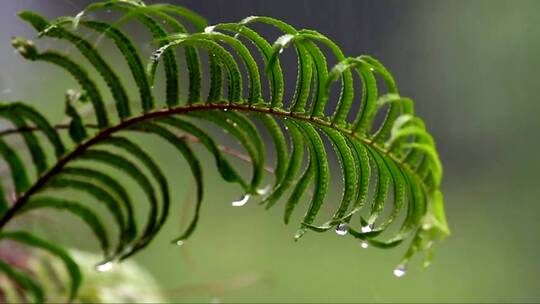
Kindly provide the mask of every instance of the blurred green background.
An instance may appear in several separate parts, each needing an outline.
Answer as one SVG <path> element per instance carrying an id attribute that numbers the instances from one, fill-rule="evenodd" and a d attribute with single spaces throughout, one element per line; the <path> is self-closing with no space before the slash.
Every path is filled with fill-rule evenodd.
<path id="1" fill-rule="evenodd" d="M 310 233 L 296 244 L 292 237 L 296 227 L 282 225 L 282 205 L 267 212 L 254 203 L 241 208 L 232 208 L 229 203 L 242 194 L 239 188 L 221 181 L 213 165 L 207 165 L 205 171 L 206 191 L 205 204 L 198 230 L 184 247 L 169 246 L 169 240 L 177 234 L 182 224 L 180 217 L 192 208 L 194 193 L 193 184 L 186 165 L 172 150 L 151 139 L 145 139 L 146 146 L 162 161 L 170 164 L 165 169 L 172 177 L 176 208 L 166 227 L 150 247 L 135 258 L 159 280 L 167 299 L 172 301 L 225 302 L 540 302 L 540 212 L 538 178 L 535 173 L 540 171 L 538 156 L 540 123 L 540 102 L 538 97 L 540 57 L 540 1 L 253 1 L 228 0 L 218 1 L 171 1 L 199 12 L 212 23 L 238 20 L 249 15 L 267 15 L 280 18 L 299 28 L 314 28 L 332 38 L 350 55 L 370 54 L 383 62 L 396 78 L 402 95 L 414 98 L 416 112 L 423 118 L 437 141 L 445 171 L 443 183 L 447 214 L 453 235 L 437 246 L 435 259 L 431 268 L 423 269 L 417 258 L 404 278 L 394 278 L 392 271 L 405 248 L 388 251 L 373 249 L 364 250 L 351 238 L 339 238 L 334 233 L 320 234 Z M 3 0 L 0 5 L 0 100 L 22 99 L 47 112 L 54 121 L 62 121 L 63 93 L 76 84 L 57 68 L 44 64 L 26 62 L 13 52 L 9 42 L 12 35 L 34 38 L 36 34 L 14 15 L 20 9 L 34 9 L 50 17 L 75 14 L 87 5 L 87 1 L 65 0 Z M 53 218 L 47 221 L 53 235 L 82 248 L 94 248 L 85 232 L 65 233 L 77 229 L 72 222 Z M 54 46 L 68 52 L 75 51 L 53 40 L 45 40 L 39 44 L 44 48 Z M 331 199 L 338 199 L 339 187 L 336 183 Z M 235 163 L 249 173 L 249 166 L 237 160 Z M 211 163 L 210 157 L 199 149 L 205 163 Z"/>

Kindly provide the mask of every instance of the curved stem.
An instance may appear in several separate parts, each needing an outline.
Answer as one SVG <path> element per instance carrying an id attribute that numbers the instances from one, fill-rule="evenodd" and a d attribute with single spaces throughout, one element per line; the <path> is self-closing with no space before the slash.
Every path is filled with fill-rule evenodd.
<path id="1" fill-rule="evenodd" d="M 427 187 L 417 174 L 388 151 L 368 139 L 360 137 L 351 130 L 334 125 L 330 122 L 315 117 L 286 111 L 277 110 L 266 105 L 249 105 L 230 103 L 209 103 L 205 104 L 193 104 L 170 108 L 157 110 L 152 112 L 148 112 L 122 121 L 116 125 L 101 130 L 92 138 L 79 145 L 73 150 L 58 160 L 56 164 L 52 167 L 33 184 L 24 194 L 17 198 L 13 205 L 0 219 L 0 229 L 2 229 L 17 212 L 30 198 L 33 195 L 40 191 L 47 183 L 52 178 L 61 172 L 65 165 L 84 153 L 87 149 L 100 142 L 108 138 L 114 133 L 124 130 L 139 123 L 154 119 L 176 114 L 184 114 L 197 111 L 214 110 L 231 110 L 262 113 L 314 123 L 335 129 L 340 132 L 346 133 L 386 155 L 391 158 L 394 162 L 398 163 L 415 176 L 420 179 L 421 184 L 426 190 Z"/>

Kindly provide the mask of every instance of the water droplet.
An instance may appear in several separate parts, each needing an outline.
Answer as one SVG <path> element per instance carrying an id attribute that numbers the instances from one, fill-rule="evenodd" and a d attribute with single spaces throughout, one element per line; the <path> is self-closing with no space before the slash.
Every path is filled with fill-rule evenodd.
<path id="1" fill-rule="evenodd" d="M 267 194 L 272 188 L 272 186 L 270 185 L 268 185 L 263 188 L 257 189 L 256 192 L 257 194 L 262 196 Z"/>
<path id="2" fill-rule="evenodd" d="M 282 54 L 284 50 L 282 47 L 278 52 L 280 54 Z"/>
<path id="3" fill-rule="evenodd" d="M 348 229 L 347 224 L 343 223 L 341 223 L 337 225 L 335 231 L 337 235 L 343 236 L 347 234 L 348 233 Z"/>
<path id="4" fill-rule="evenodd" d="M 431 225 L 427 223 L 425 223 L 422 225 L 422 229 L 424 230 L 428 230 L 431 229 Z"/>
<path id="5" fill-rule="evenodd" d="M 371 224 L 361 227 L 361 232 L 364 233 L 368 233 L 372 231 L 373 230 L 373 226 L 374 225 Z"/>
<path id="6" fill-rule="evenodd" d="M 406 269 L 405 265 L 398 265 L 393 271 L 394 276 L 399 277 L 397 278 L 404 276 L 406 273 Z"/>
<path id="7" fill-rule="evenodd" d="M 111 13 L 111 9 L 107 9 L 106 11 L 107 13 Z"/>
<path id="8" fill-rule="evenodd" d="M 178 240 L 176 243 L 177 246 L 182 246 L 186 243 L 182 240 Z"/>
<path id="9" fill-rule="evenodd" d="M 363 240 L 360 244 L 361 248 L 365 249 L 369 248 L 369 243 L 367 241 Z"/>
<path id="10" fill-rule="evenodd" d="M 238 39 L 240 35 L 239 31 L 238 34 L 237 32 L 234 36 L 235 39 Z"/>
<path id="11" fill-rule="evenodd" d="M 371 67 L 370 70 L 371 71 L 373 71 L 371 72 L 375 71 L 375 69 Z"/>
<path id="12" fill-rule="evenodd" d="M 227 112 L 229 110 L 225 108 L 224 111 Z"/>
<path id="13" fill-rule="evenodd" d="M 304 229 L 298 229 L 295 234 L 294 236 L 294 240 L 297 241 L 305 234 L 306 230 Z"/>
<path id="14" fill-rule="evenodd" d="M 249 200 L 251 196 L 250 194 L 246 194 L 239 199 L 240 200 L 234 201 L 232 202 L 232 206 L 236 207 L 240 207 L 245 205 Z"/>
<path id="15" fill-rule="evenodd" d="M 163 25 L 164 24 L 167 24 L 167 21 L 166 20 L 162 20 Z"/>
<path id="16" fill-rule="evenodd" d="M 204 33 L 210 33 L 214 31 L 215 27 L 216 26 L 208 26 L 204 29 Z"/>
<path id="17" fill-rule="evenodd" d="M 95 268 L 96 271 L 101 272 L 106 272 L 112 269 L 113 265 L 113 262 L 111 261 L 107 261 L 96 265 Z"/>

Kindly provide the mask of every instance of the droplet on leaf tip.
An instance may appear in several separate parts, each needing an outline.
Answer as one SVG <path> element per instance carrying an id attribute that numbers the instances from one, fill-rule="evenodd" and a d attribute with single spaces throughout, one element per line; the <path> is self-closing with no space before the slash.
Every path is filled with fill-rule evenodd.
<path id="1" fill-rule="evenodd" d="M 372 232 L 373 228 L 373 225 L 371 224 L 369 225 L 368 225 L 361 227 L 361 232 L 363 233 L 367 233 Z"/>
<path id="2" fill-rule="evenodd" d="M 108 261 L 101 263 L 95 266 L 95 270 L 99 272 L 106 272 L 112 269 L 113 265 L 113 262 L 111 261 Z"/>
<path id="3" fill-rule="evenodd" d="M 360 244 L 361 248 L 365 249 L 369 248 L 369 243 L 367 241 L 363 240 Z"/>
<path id="4" fill-rule="evenodd" d="M 236 207 L 240 207 L 245 205 L 249 200 L 251 196 L 250 194 L 246 194 L 238 200 L 232 202 L 232 206 Z"/>
<path id="5" fill-rule="evenodd" d="M 404 265 L 398 265 L 393 271 L 394 276 L 398 277 L 403 277 L 406 273 L 406 266 Z"/>
<path id="6" fill-rule="evenodd" d="M 257 189 L 256 192 L 258 195 L 265 195 L 270 191 L 272 187 L 271 185 L 268 185 L 263 188 Z"/>
<path id="7" fill-rule="evenodd" d="M 337 235 L 342 236 L 346 235 L 348 233 L 348 229 L 347 224 L 343 223 L 341 223 L 337 225 L 335 231 Z"/>

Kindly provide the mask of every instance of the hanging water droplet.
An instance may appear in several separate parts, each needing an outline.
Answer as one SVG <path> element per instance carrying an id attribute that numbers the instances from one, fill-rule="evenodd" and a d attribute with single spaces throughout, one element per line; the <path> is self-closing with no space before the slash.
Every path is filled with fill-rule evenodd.
<path id="1" fill-rule="evenodd" d="M 284 50 L 282 47 L 278 52 L 280 54 L 282 54 Z"/>
<path id="2" fill-rule="evenodd" d="M 406 273 L 406 269 L 405 265 L 398 265 L 393 271 L 394 276 L 399 277 L 397 278 L 404 276 Z"/>
<path id="3" fill-rule="evenodd" d="M 182 240 L 178 240 L 176 243 L 177 246 L 182 246 L 186 243 Z"/>
<path id="4" fill-rule="evenodd" d="M 341 223 L 336 226 L 335 231 L 337 235 L 342 236 L 346 235 L 348 232 L 348 228 L 346 223 Z"/>
<path id="5" fill-rule="evenodd" d="M 361 227 L 361 232 L 363 233 L 367 233 L 372 232 L 373 228 L 373 225 L 372 224 L 368 224 L 368 225 Z"/>
<path id="6" fill-rule="evenodd" d="M 365 249 L 369 248 L 369 243 L 367 241 L 363 240 L 360 244 L 361 248 Z"/>
<path id="7" fill-rule="evenodd" d="M 257 189 L 256 192 L 257 194 L 262 196 L 267 194 L 271 189 L 273 187 L 270 185 L 268 185 L 263 188 Z"/>
<path id="8" fill-rule="evenodd" d="M 99 272 L 106 272 L 112 269 L 113 265 L 113 262 L 111 261 L 108 261 L 101 263 L 95 266 L 95 270 Z"/>
<path id="9" fill-rule="evenodd" d="M 251 196 L 250 194 L 246 194 L 239 199 L 240 200 L 234 201 L 232 202 L 232 206 L 236 207 L 240 207 L 245 205 L 249 200 Z"/>

